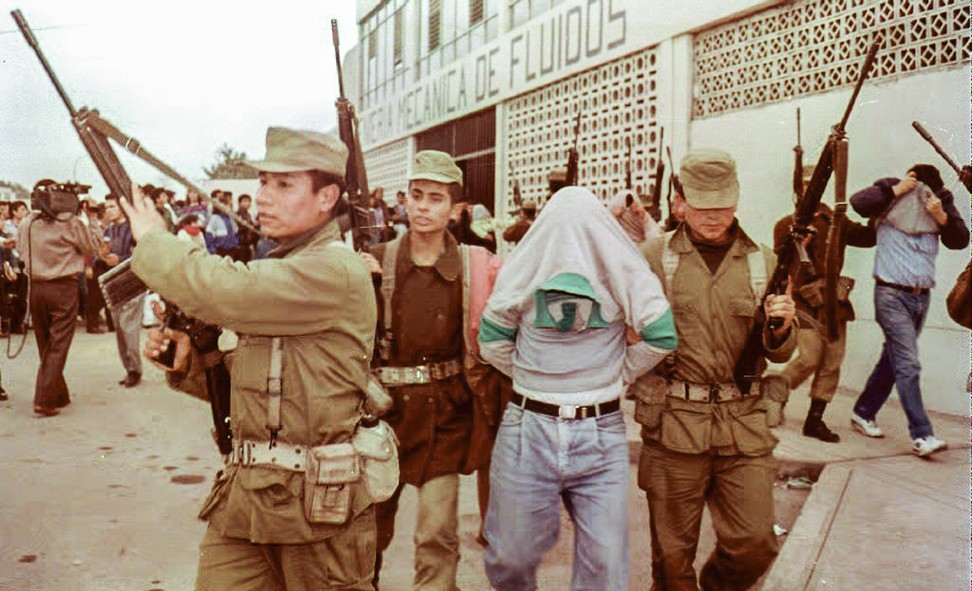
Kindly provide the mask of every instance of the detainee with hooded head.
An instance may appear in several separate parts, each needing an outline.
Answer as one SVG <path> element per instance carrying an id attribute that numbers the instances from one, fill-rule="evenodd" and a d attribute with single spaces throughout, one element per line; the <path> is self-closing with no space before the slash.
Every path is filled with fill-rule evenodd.
<path id="1" fill-rule="evenodd" d="M 620 399 L 626 387 L 676 347 L 671 313 L 659 282 L 622 228 L 589 189 L 567 186 L 556 193 L 502 267 L 482 318 L 478 340 L 483 358 L 512 377 L 514 393 L 502 417 L 492 455 L 489 504 L 484 526 L 486 574 L 495 589 L 530 590 L 537 588 L 536 573 L 540 560 L 558 539 L 561 500 L 575 525 L 572 590 L 617 591 L 628 589 L 627 489 L 628 449 Z"/>
<path id="2" fill-rule="evenodd" d="M 636 419 L 642 426 L 643 443 L 638 472 L 639 487 L 647 492 L 651 541 L 653 590 L 747 590 L 769 566 L 778 551 L 773 525 L 773 484 L 776 478 L 776 463 L 772 453 L 777 441 L 767 425 L 765 404 L 756 383 L 744 392 L 734 382 L 734 366 L 744 349 L 764 290 L 777 262 L 772 250 L 750 239 L 734 216 L 740 194 L 733 157 L 721 150 L 701 147 L 684 156 L 679 174 L 684 194 L 676 194 L 676 205 L 684 212 L 684 221 L 677 229 L 645 244 L 643 250 L 652 269 L 661 279 L 673 310 L 679 350 L 635 384 Z M 764 323 L 757 381 L 768 361 L 786 362 L 797 344 L 793 324 L 795 305 L 789 294 L 767 296 L 764 306 L 767 317 L 781 320 L 778 329 Z M 698 582 L 693 568 L 703 512 L 708 505 L 716 535 L 716 547 L 703 568 Z"/>
<path id="3" fill-rule="evenodd" d="M 373 499 L 346 459 L 349 445 L 361 417 L 376 322 L 374 293 L 369 275 L 356 254 L 342 243 L 333 211 L 341 196 L 348 150 L 337 136 L 271 126 L 266 135 L 266 159 L 247 163 L 259 171 L 260 187 L 256 195 L 262 232 L 279 243 L 267 258 L 244 263 L 209 254 L 206 249 L 165 232 L 165 222 L 138 190 L 132 206 L 123 202 L 137 245 L 132 256 L 132 270 L 154 291 L 183 310 L 190 317 L 234 331 L 239 337 L 238 347 L 222 359 L 229 368 L 233 450 L 199 516 L 210 523 L 200 547 L 196 588 L 202 590 L 280 589 L 285 590 L 372 589 L 375 540 Z M 206 399 L 204 370 L 220 359 L 217 351 L 204 357 L 189 344 L 185 333 L 150 331 L 145 354 L 154 360 L 169 339 L 178 343 L 169 384 Z"/>

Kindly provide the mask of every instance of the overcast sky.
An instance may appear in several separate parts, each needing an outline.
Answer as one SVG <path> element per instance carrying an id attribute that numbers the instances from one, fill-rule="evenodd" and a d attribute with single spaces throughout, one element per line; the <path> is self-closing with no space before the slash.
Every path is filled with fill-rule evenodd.
<path id="1" fill-rule="evenodd" d="M 275 0 L 271 2 L 243 2 L 223 0 L 169 0 L 148 2 L 100 0 L 0 0 L 0 180 L 16 181 L 29 189 L 41 178 L 78 181 L 94 185 L 92 195 L 101 200 L 106 188 L 72 127 L 68 112 L 9 13 L 19 7 L 75 107 L 98 108 L 104 118 L 142 143 L 147 150 L 191 180 L 204 178 L 203 168 L 215 162 L 215 152 L 224 142 L 252 157 L 263 157 L 265 130 L 272 124 L 324 131 L 337 125 L 334 104 L 338 89 L 329 19 L 339 19 L 342 54 L 357 42 L 353 0 Z M 178 187 L 152 168 L 116 148 L 133 181 Z"/>

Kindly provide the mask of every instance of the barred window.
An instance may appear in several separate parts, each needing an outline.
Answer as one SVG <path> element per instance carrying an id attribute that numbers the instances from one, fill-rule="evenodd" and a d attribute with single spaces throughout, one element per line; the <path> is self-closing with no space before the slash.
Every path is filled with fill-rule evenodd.
<path id="1" fill-rule="evenodd" d="M 393 63 L 397 66 L 403 62 L 403 50 L 404 18 L 403 10 L 400 9 L 394 13 L 393 30 Z"/>
<path id="2" fill-rule="evenodd" d="M 377 57 L 377 32 L 372 32 L 368 37 L 368 58 L 373 59 Z"/>
<path id="3" fill-rule="evenodd" d="M 440 44 L 441 20 L 441 0 L 429 0 L 428 31 L 428 51 L 432 51 L 438 48 Z"/>
<path id="4" fill-rule="evenodd" d="M 484 0 L 469 0 L 469 24 L 472 26 L 483 21 L 484 15 Z"/>

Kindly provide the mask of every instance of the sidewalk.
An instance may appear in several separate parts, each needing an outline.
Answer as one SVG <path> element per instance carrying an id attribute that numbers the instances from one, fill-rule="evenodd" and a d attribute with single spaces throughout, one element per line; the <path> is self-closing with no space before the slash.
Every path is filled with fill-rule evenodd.
<path id="1" fill-rule="evenodd" d="M 937 436 L 949 443 L 949 449 L 924 460 L 911 455 L 905 415 L 895 399 L 890 400 L 877 418 L 887 436 L 882 439 L 867 438 L 850 428 L 849 419 L 857 393 L 842 389 L 828 409 L 824 420 L 843 437 L 839 444 L 827 444 L 802 436 L 800 430 L 809 402 L 804 388 L 793 393 L 787 406 L 787 423 L 777 431 L 781 441 L 776 451 L 783 470 L 823 470 L 771 570 L 764 578 L 763 591 L 932 589 L 939 591 L 968 589 L 970 560 L 969 527 L 969 430 L 967 417 L 929 413 Z"/>

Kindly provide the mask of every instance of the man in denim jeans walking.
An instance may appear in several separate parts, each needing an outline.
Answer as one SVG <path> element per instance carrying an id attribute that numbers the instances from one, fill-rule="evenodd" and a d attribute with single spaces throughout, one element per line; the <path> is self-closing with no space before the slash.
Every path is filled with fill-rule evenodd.
<path id="1" fill-rule="evenodd" d="M 562 500 L 575 526 L 572 590 L 621 591 L 628 589 L 627 500 L 628 449 L 619 399 L 625 387 L 651 368 L 677 345 L 672 315 L 659 282 L 622 229 L 588 189 L 569 186 L 557 192 L 501 269 L 481 319 L 479 338 L 482 358 L 513 378 L 514 393 L 501 422 L 492 453 L 489 504 L 484 525 L 486 573 L 493 587 L 507 591 L 536 590 L 536 571 L 541 558 L 557 541 Z"/>
<path id="2" fill-rule="evenodd" d="M 969 243 L 969 231 L 955 205 L 953 195 L 945 187 L 938 170 L 933 165 L 917 164 L 910 169 L 903 179 L 883 178 L 851 197 L 851 205 L 862 217 L 877 218 L 877 249 L 873 276 L 876 282 L 874 296 L 876 319 L 886 336 L 882 354 L 854 407 L 851 422 L 855 429 L 870 437 L 883 437 L 883 432 L 874 420 L 895 385 L 908 420 L 909 432 L 913 440 L 913 452 L 922 458 L 947 447 L 946 442 L 936 438 L 922 403 L 917 340 L 927 315 L 934 280 L 939 238 L 948 249 L 965 249 Z"/>

